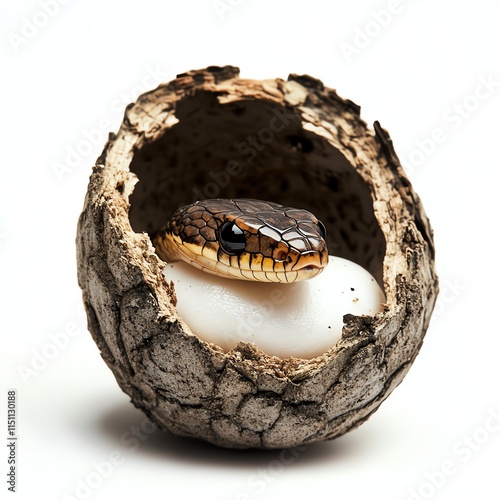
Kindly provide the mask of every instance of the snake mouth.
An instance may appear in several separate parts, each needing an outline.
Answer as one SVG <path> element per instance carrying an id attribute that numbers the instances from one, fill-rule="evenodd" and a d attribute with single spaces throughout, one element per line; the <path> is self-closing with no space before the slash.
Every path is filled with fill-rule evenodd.
<path id="1" fill-rule="evenodd" d="M 326 264 L 323 265 L 322 261 L 320 262 L 305 262 L 301 263 L 299 262 L 294 265 L 292 269 L 286 270 L 280 275 L 282 277 L 278 280 L 280 281 L 292 282 L 306 280 L 313 278 L 322 272 L 326 266 Z"/>
<path id="2" fill-rule="evenodd" d="M 288 270 L 296 271 L 311 270 L 318 269 L 322 269 L 324 266 L 319 263 L 313 262 L 306 262 L 300 263 L 302 262 L 297 262 Z"/>
<path id="3" fill-rule="evenodd" d="M 328 255 L 325 248 L 321 252 L 313 251 L 307 252 L 302 254 L 298 259 L 289 269 L 290 271 L 305 272 L 320 272 L 328 263 Z"/>
<path id="4" fill-rule="evenodd" d="M 301 274 L 302 275 L 304 275 L 304 273 L 310 273 L 314 276 L 318 274 L 323 270 L 325 266 L 314 264 L 305 264 L 301 266 L 295 266 L 291 272 L 297 272 Z"/>
<path id="5" fill-rule="evenodd" d="M 312 264 L 308 264 L 310 265 L 305 265 L 307 266 L 297 268 L 297 270 L 308 270 L 321 269 L 321 266 Z"/>

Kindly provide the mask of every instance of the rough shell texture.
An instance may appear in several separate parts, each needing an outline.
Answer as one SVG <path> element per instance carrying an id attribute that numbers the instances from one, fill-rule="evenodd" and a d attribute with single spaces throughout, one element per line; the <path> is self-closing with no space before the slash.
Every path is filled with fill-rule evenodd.
<path id="1" fill-rule="evenodd" d="M 437 294 L 432 232 L 421 204 L 402 169 L 387 132 L 377 123 L 370 130 L 359 116 L 359 107 L 309 76 L 290 75 L 288 82 L 280 79 L 261 81 L 240 79 L 238 69 L 228 66 L 188 72 L 144 95 L 128 107 L 120 130 L 111 136 L 92 173 L 77 233 L 78 276 L 88 317 L 89 330 L 122 390 L 158 425 L 179 435 L 201 438 L 224 447 L 281 448 L 334 438 L 363 423 L 404 378 L 421 347 Z M 330 252 L 350 259 L 366 267 L 386 289 L 387 309 L 375 318 L 346 316 L 342 339 L 322 356 L 309 360 L 271 357 L 243 341 L 228 353 L 195 337 L 176 311 L 175 288 L 162 275 L 164 264 L 157 256 L 150 239 L 177 206 L 205 197 L 254 197 L 305 208 L 315 213 L 328 226 Z"/>

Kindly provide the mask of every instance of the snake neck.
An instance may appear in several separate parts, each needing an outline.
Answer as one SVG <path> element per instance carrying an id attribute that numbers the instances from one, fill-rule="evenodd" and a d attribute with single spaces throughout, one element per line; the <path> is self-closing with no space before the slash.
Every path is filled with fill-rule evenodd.
<path id="1" fill-rule="evenodd" d="M 154 240 L 153 244 L 159 257 L 165 262 L 169 263 L 177 261 L 182 260 L 182 256 L 179 250 L 179 243 L 176 243 L 176 239 L 180 240 L 179 236 L 169 235 L 163 230 Z"/>

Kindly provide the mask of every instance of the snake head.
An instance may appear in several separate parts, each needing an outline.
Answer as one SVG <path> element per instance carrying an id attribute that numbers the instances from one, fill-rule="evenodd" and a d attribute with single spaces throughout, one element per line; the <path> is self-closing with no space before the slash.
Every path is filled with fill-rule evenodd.
<path id="1" fill-rule="evenodd" d="M 314 215 L 306 210 L 287 207 L 270 202 L 250 199 L 214 199 L 201 201 L 179 209 L 173 216 L 163 233 L 155 245 L 164 260 L 183 260 L 204 271 L 220 276 L 235 279 L 252 281 L 289 283 L 312 278 L 320 273 L 328 263 L 328 255 L 325 226 Z"/>

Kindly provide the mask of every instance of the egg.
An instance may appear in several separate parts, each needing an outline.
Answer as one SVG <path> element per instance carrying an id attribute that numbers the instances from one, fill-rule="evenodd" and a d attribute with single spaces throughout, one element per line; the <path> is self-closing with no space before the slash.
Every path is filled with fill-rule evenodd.
<path id="1" fill-rule="evenodd" d="M 163 271 L 166 279 L 174 283 L 177 300 L 177 310 L 194 334 L 203 340 L 218 345 L 227 352 L 243 341 L 254 343 L 259 349 L 272 356 L 310 359 L 326 352 L 341 338 L 345 314 L 373 316 L 383 310 L 385 295 L 376 280 L 362 267 L 344 258 L 330 256 L 328 266 L 315 278 L 290 284 L 253 282 L 248 282 L 218 277 L 203 272 L 183 262 L 168 264 Z"/>

